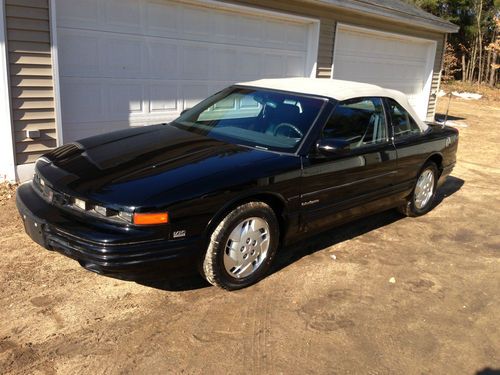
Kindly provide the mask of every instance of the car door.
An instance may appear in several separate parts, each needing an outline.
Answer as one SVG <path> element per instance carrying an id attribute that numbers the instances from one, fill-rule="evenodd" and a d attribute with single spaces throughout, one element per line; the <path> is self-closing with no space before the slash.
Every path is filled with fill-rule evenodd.
<path id="1" fill-rule="evenodd" d="M 395 183 L 395 188 L 400 191 L 408 191 L 408 189 L 412 189 L 419 171 L 425 162 L 429 153 L 428 146 L 428 142 L 424 137 L 422 131 L 416 122 L 404 107 L 391 98 L 386 98 L 385 101 L 389 119 L 391 124 L 393 141 L 396 150 L 398 162 L 397 173 L 394 177 Z"/>
<path id="2" fill-rule="evenodd" d="M 302 217 L 308 228 L 313 229 L 328 225 L 338 220 L 344 211 L 390 194 L 393 184 L 393 177 L 396 172 L 397 164 L 395 148 L 390 140 L 388 130 L 388 123 L 382 99 L 364 97 L 338 103 L 321 132 L 319 139 L 326 139 L 343 142 L 348 142 L 348 150 L 345 154 L 321 155 L 314 149 L 309 156 L 303 158 L 303 170 L 301 194 Z"/>

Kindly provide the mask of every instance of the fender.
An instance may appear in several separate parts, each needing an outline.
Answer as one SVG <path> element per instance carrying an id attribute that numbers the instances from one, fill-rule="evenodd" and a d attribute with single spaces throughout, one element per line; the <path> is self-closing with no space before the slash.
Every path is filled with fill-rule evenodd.
<path id="1" fill-rule="evenodd" d="M 266 198 L 273 200 L 281 206 L 281 213 L 277 215 L 280 225 L 287 223 L 288 213 L 288 201 L 279 193 L 267 191 L 253 191 L 236 197 L 229 201 L 221 208 L 213 216 L 208 223 L 204 231 L 203 236 L 206 240 L 210 237 L 211 233 L 223 218 L 233 209 L 239 205 L 254 200 L 264 201 L 266 203 L 270 203 Z M 274 205 L 271 203 L 271 208 L 275 209 Z"/>

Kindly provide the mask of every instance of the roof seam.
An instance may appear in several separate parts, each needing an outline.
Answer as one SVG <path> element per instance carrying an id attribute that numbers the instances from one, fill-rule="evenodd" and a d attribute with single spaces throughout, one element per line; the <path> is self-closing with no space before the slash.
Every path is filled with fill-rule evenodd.
<path id="1" fill-rule="evenodd" d="M 404 4 L 415 9 L 415 13 L 410 12 L 367 0 L 352 0 L 348 2 L 341 2 L 338 0 L 315 0 L 327 6 L 331 6 L 357 12 L 363 12 L 363 8 L 368 8 L 365 13 L 375 16 L 385 17 L 397 21 L 402 21 L 400 17 L 408 18 L 407 21 L 415 20 L 415 21 L 420 23 L 421 26 L 447 33 L 458 32 L 459 27 L 451 22 L 431 14 L 409 4 L 402 2 Z M 423 13 L 428 14 L 427 18 Z"/>
<path id="2" fill-rule="evenodd" d="M 362 0 L 353 0 L 356 1 L 356 2 L 376 7 L 394 12 L 419 18 L 423 20 L 429 20 L 430 16 L 429 18 L 427 18 L 422 15 L 409 13 L 402 10 L 400 10 L 378 4 L 374 4 L 368 1 Z M 445 25 L 455 25 L 450 22 L 439 17 L 433 15 L 433 14 L 423 11 L 424 12 L 429 14 L 432 18 L 434 20 Z M 415 9 L 419 10 L 421 9 L 417 8 Z"/>

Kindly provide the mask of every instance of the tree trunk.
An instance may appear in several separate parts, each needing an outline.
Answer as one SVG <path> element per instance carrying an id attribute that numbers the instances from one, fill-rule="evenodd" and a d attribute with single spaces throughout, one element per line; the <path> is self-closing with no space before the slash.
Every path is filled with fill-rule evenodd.
<path id="1" fill-rule="evenodd" d="M 461 58 L 462 64 L 462 82 L 466 82 L 467 78 L 467 68 L 465 52 L 463 52 L 462 55 L 462 60 Z"/>
<path id="2" fill-rule="evenodd" d="M 483 0 L 480 0 L 479 5 L 477 16 L 478 38 L 478 50 L 479 48 L 478 55 L 479 59 L 478 64 L 479 71 L 478 72 L 478 83 L 479 85 L 482 81 L 483 67 L 482 63 L 483 63 L 482 59 L 483 55 L 483 45 L 481 24 L 482 16 L 483 4 Z"/>
<path id="3" fill-rule="evenodd" d="M 486 60 L 485 67 L 484 81 L 487 82 L 489 82 L 492 66 L 491 68 L 492 58 L 492 53 L 491 49 L 488 49 L 487 58 L 484 60 Z"/>
<path id="4" fill-rule="evenodd" d="M 497 69 L 495 69 L 492 67 L 491 69 L 489 82 L 490 86 L 494 86 L 496 83 L 496 77 Z M 496 63 L 497 59 L 497 52 L 495 51 L 493 51 L 492 58 L 492 63 Z"/>
<path id="5" fill-rule="evenodd" d="M 476 68 L 477 58 L 477 39 L 476 39 L 472 52 L 471 57 L 469 63 L 468 82 L 472 83 L 473 82 Z"/>

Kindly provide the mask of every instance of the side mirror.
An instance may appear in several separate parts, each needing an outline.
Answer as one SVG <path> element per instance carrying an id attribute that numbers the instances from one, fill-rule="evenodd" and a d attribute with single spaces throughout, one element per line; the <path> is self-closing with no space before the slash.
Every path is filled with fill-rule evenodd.
<path id="1" fill-rule="evenodd" d="M 317 142 L 316 147 L 317 150 L 320 155 L 326 156 L 347 155 L 350 151 L 350 142 L 341 139 L 329 138 L 331 139 L 325 138 L 327 139 L 321 139 Z"/>
<path id="2" fill-rule="evenodd" d="M 192 108 L 187 108 L 183 110 L 180 114 L 181 116 L 185 114 L 185 113 L 191 109 Z"/>

